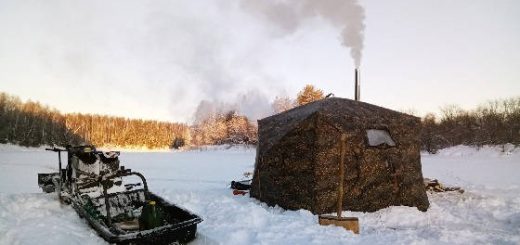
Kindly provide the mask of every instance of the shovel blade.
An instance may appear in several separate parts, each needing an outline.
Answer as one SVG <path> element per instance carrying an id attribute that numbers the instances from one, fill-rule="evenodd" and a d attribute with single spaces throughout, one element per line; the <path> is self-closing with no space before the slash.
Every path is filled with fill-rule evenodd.
<path id="1" fill-rule="evenodd" d="M 339 226 L 351 231 L 355 234 L 359 234 L 359 219 L 356 217 L 340 217 L 328 215 L 320 215 L 319 218 L 319 224 L 322 225 L 332 225 Z"/>

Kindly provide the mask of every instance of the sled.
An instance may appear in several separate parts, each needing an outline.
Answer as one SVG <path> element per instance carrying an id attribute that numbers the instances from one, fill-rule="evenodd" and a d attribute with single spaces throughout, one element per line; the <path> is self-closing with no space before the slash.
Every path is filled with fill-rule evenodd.
<path id="1" fill-rule="evenodd" d="M 93 229 L 107 242 L 121 244 L 156 244 L 187 243 L 195 238 L 198 223 L 203 222 L 200 217 L 181 207 L 171 203 L 149 191 L 146 179 L 142 174 L 119 166 L 119 152 L 104 152 L 96 151 L 94 146 L 80 146 L 63 149 L 53 148 L 48 150 L 58 152 L 59 158 L 59 173 L 38 173 L 38 183 L 44 192 L 57 192 L 60 200 L 64 203 L 71 204 L 80 217 L 85 218 Z M 61 169 L 61 153 L 66 151 L 68 156 L 66 169 Z M 140 181 L 136 183 L 123 184 L 128 179 L 139 179 Z"/>

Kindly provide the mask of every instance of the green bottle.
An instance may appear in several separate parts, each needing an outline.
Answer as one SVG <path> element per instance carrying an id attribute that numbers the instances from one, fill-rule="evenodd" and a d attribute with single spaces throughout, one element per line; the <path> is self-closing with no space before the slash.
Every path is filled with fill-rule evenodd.
<path id="1" fill-rule="evenodd" d="M 145 230 L 152 229 L 156 227 L 164 225 L 163 224 L 163 219 L 162 214 L 159 209 L 156 205 L 156 202 L 152 200 L 149 200 L 143 207 L 141 215 L 139 218 L 140 230 Z"/>

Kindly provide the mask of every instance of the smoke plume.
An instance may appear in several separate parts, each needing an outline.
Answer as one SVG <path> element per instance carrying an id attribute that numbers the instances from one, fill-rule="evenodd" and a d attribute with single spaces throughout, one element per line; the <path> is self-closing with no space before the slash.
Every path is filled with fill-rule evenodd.
<path id="1" fill-rule="evenodd" d="M 247 93 L 243 93 L 238 96 L 235 101 L 230 102 L 226 102 L 215 100 L 202 100 L 197 107 L 193 117 L 193 123 L 198 124 L 208 119 L 213 118 L 220 114 L 225 114 L 231 111 L 234 111 L 241 115 L 245 116 L 254 124 L 257 120 L 270 115 L 274 113 L 271 107 L 271 104 L 267 96 L 258 90 L 249 90 Z"/>
<path id="2" fill-rule="evenodd" d="M 355 66 L 359 67 L 361 62 L 365 27 L 364 22 L 365 15 L 363 7 L 359 4 L 357 0 L 304 0 L 266 1 L 242 0 L 242 7 L 245 9 L 257 14 L 275 24 L 286 33 L 290 33 L 296 30 L 304 19 L 318 17 L 323 19 L 335 26 L 341 29 L 341 41 L 344 46 L 350 48 L 350 53 L 354 61 Z"/>
<path id="3" fill-rule="evenodd" d="M 353 0 L 303 0 L 299 1 L 277 0 L 254 1 L 244 0 L 220 1 L 161 0 L 147 1 L 134 0 L 94 1 L 77 1 L 48 0 L 43 5 L 37 0 L 1 0 L 0 5 L 0 89 L 15 91 L 26 91 L 21 95 L 58 106 L 64 112 L 99 113 L 99 108 L 103 108 L 103 113 L 119 116 L 188 122 L 203 116 L 192 117 L 200 101 L 205 100 L 197 115 L 215 114 L 210 110 L 236 110 L 254 120 L 272 113 L 270 103 L 278 91 L 287 89 L 299 74 L 290 74 L 279 67 L 286 62 L 275 55 L 278 43 L 282 49 L 290 44 L 277 42 L 271 33 L 278 31 L 285 35 L 303 26 L 306 19 L 322 19 L 342 30 L 341 39 L 343 43 L 350 47 L 358 65 L 361 58 L 363 24 L 363 9 Z M 69 96 L 72 91 L 82 91 L 74 96 Z M 103 95 L 95 88 L 103 88 Z"/>

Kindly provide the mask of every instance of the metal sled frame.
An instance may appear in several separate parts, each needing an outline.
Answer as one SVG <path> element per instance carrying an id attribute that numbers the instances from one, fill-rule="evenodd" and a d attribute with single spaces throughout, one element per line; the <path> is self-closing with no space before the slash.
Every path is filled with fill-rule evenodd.
<path id="1" fill-rule="evenodd" d="M 106 213 L 106 220 L 101 219 L 97 219 L 87 212 L 78 193 L 72 194 L 69 200 L 79 216 L 86 219 L 91 227 L 103 238 L 108 242 L 120 244 L 169 244 L 173 242 L 185 243 L 194 240 L 198 223 L 203 222 L 200 217 L 183 208 L 169 202 L 157 195 L 149 191 L 146 178 L 141 174 L 122 167 L 113 174 L 100 176 L 97 180 L 91 181 L 100 183 L 103 188 L 103 193 L 101 198 L 104 198 Z M 125 231 L 115 229 L 112 225 L 112 218 L 110 212 L 111 208 L 109 198 L 121 194 L 130 193 L 134 191 L 111 193 L 107 192 L 108 184 L 112 179 L 132 175 L 138 176 L 142 180 L 145 199 L 155 201 L 164 211 L 168 215 L 175 218 L 175 222 L 168 222 L 162 226 L 147 230 Z M 71 180 L 67 180 L 66 169 L 61 169 L 61 151 L 69 151 L 64 149 L 52 148 L 51 151 L 58 152 L 59 156 L 59 173 L 38 174 L 38 183 L 45 192 L 49 192 L 52 184 L 62 200 L 60 193 L 63 186 L 66 190 L 74 192 L 71 185 Z"/>

